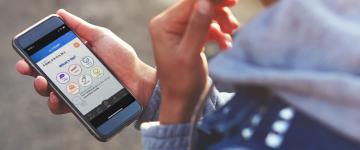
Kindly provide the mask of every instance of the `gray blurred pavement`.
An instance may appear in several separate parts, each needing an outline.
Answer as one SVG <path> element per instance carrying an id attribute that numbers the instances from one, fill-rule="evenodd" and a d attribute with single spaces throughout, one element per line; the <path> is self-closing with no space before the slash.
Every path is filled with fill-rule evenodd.
<path id="1" fill-rule="evenodd" d="M 13 50 L 11 46 L 11 40 L 14 35 L 44 17 L 60 8 L 64 8 L 92 23 L 109 28 L 111 30 L 133 46 L 142 60 L 153 66 L 151 45 L 149 35 L 147 31 L 147 26 L 150 19 L 175 1 L 176 0 L 104 0 L 102 1 L 90 0 L 0 0 L 0 99 L 0 150 L 61 150 L 65 149 L 72 150 L 78 150 L 83 149 L 90 150 L 115 149 L 136 150 L 142 148 L 139 132 L 131 127 L 125 129 L 113 138 L 110 142 L 102 143 L 93 138 L 72 114 L 62 115 L 55 115 L 51 114 L 47 107 L 47 99 L 36 94 L 33 88 L 33 78 L 19 75 L 15 70 L 14 66 L 19 57 Z M 234 9 L 236 16 L 243 21 L 247 20 L 262 8 L 257 1 L 251 0 L 242 0 L 241 4 Z"/>

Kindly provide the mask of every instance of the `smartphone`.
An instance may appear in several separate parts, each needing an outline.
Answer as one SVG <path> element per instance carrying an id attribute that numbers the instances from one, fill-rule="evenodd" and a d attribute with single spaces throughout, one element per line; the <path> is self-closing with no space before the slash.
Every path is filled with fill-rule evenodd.
<path id="1" fill-rule="evenodd" d="M 12 43 L 13 47 L 39 74 L 46 78 L 50 86 L 56 93 L 70 108 L 75 115 L 94 137 L 101 141 L 106 141 L 120 130 L 134 121 L 142 113 L 142 108 L 132 95 L 107 67 L 81 40 L 71 28 L 65 24 L 61 17 L 54 14 L 43 19 L 14 37 Z"/>

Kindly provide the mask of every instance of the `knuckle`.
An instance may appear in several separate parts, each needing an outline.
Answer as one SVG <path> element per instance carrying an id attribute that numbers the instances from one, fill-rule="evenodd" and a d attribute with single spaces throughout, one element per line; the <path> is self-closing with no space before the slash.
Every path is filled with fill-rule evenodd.
<path id="1" fill-rule="evenodd" d="M 157 32 L 161 27 L 163 21 L 163 17 L 160 15 L 157 16 L 151 19 L 150 23 L 149 24 L 149 29 L 152 34 L 158 33 Z"/>
<path id="2" fill-rule="evenodd" d="M 150 20 L 149 27 L 151 29 L 155 28 L 159 23 L 160 19 L 159 16 L 157 16 L 155 17 Z"/>
<path id="3" fill-rule="evenodd" d="M 110 33 L 113 32 L 109 29 L 105 27 L 99 26 L 98 25 L 97 30 L 100 32 L 106 33 Z"/>

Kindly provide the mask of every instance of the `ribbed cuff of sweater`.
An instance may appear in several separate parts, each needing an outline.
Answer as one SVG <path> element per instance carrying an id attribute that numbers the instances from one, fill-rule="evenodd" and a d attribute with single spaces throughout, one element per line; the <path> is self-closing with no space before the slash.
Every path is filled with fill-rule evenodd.
<path id="1" fill-rule="evenodd" d="M 140 125 L 144 122 L 157 121 L 158 119 L 159 113 L 159 109 L 161 101 L 160 84 L 159 86 L 160 82 L 158 81 L 153 91 L 153 93 L 149 100 L 147 107 L 144 110 L 135 123 L 135 127 L 136 129 L 140 129 Z"/>
<path id="2" fill-rule="evenodd" d="M 175 150 L 186 150 L 188 147 L 190 143 L 190 128 L 191 130 L 190 124 L 182 124 L 166 125 L 162 125 L 158 122 L 149 122 L 141 124 L 141 129 L 142 139 L 144 147 L 145 150 L 170 150 L 168 149 Z"/>

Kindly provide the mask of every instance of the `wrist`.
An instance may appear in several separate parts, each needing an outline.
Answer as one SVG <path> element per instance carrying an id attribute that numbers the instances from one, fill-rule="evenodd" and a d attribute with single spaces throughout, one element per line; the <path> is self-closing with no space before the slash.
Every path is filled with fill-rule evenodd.
<path id="1" fill-rule="evenodd" d="M 166 90 L 162 90 L 162 102 L 160 108 L 159 116 L 159 120 L 161 124 L 171 124 L 186 123 L 190 122 L 195 110 L 195 108 L 198 102 L 198 100 L 205 100 L 210 92 L 212 88 L 213 90 L 212 81 L 208 79 L 205 87 L 202 91 L 200 95 L 197 95 L 199 96 L 194 95 L 190 97 L 176 96 L 173 94 L 169 94 Z"/>
<path id="2" fill-rule="evenodd" d="M 128 89 L 143 107 L 147 107 L 148 100 L 152 94 L 154 88 L 156 84 L 156 69 L 148 65 L 143 62 L 138 58 L 135 58 L 131 66 L 125 71 L 127 73 L 122 80 L 122 82 L 126 85 Z"/>
<path id="3" fill-rule="evenodd" d="M 162 101 L 159 112 L 159 122 L 162 124 L 171 124 L 186 123 L 190 122 L 191 118 L 192 115 L 196 105 L 196 100 L 194 100 L 190 102 L 187 103 L 184 99 L 177 99 L 175 98 L 169 99 L 165 97 L 161 99 L 163 100 Z"/>
<path id="4" fill-rule="evenodd" d="M 145 107 L 147 106 L 149 98 L 150 98 L 152 94 L 157 82 L 156 73 L 156 69 L 146 64 L 140 60 L 137 64 L 136 70 L 134 76 L 138 81 L 136 87 L 136 92 L 139 99 L 138 99 L 142 106 Z"/>

